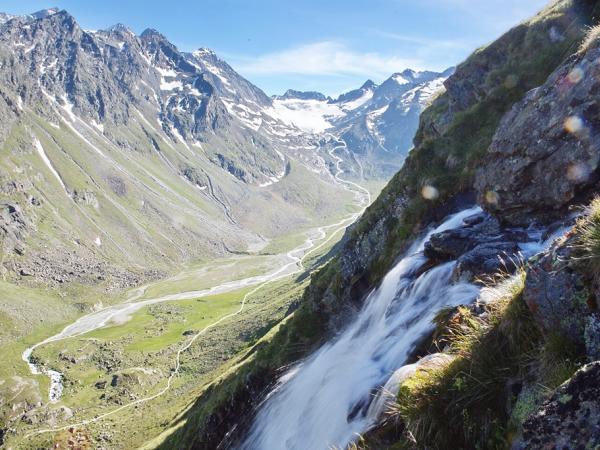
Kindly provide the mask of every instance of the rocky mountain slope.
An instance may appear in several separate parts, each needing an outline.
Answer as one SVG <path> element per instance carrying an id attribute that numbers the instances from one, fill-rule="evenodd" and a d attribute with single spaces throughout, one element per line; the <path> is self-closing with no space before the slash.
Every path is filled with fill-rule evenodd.
<path id="1" fill-rule="evenodd" d="M 441 73 L 426 71 L 418 72 L 408 69 L 400 73 L 394 74 L 380 85 L 368 80 L 358 89 L 342 94 L 335 100 L 317 92 L 308 92 L 288 91 L 282 96 L 274 97 L 274 105 L 289 122 L 311 131 L 326 131 L 340 137 L 345 142 L 352 157 L 347 163 L 362 176 L 373 178 L 388 178 L 394 174 L 402 164 L 412 146 L 412 140 L 418 125 L 419 115 L 443 89 L 443 82 L 455 69 L 451 68 Z"/>
<path id="2" fill-rule="evenodd" d="M 559 0 L 468 58 L 444 84 L 446 90 L 422 113 L 414 147 L 401 169 L 355 226 L 348 230 L 337 256 L 314 276 L 298 308 L 270 339 L 262 342 L 246 355 L 246 363 L 234 374 L 212 386 L 180 420 L 184 423 L 159 448 L 187 446 L 194 448 L 234 447 L 247 430 L 256 408 L 287 365 L 301 359 L 345 327 L 360 310 L 366 297 L 418 235 L 448 214 L 478 201 L 485 212 L 469 218 L 457 232 L 432 236 L 427 252 L 431 264 L 457 259 L 455 279 L 476 280 L 476 276 L 492 275 L 502 266 L 508 273 L 476 304 L 439 312 L 437 333 L 415 348 L 412 360 L 441 348 L 453 363 L 411 372 L 392 402 L 392 415 L 356 445 L 367 448 L 564 448 L 594 447 L 598 442 L 595 423 L 598 334 L 597 262 L 598 204 L 593 202 L 573 231 L 512 275 L 519 265 L 516 226 L 546 228 L 546 237 L 565 226 L 572 226 L 571 208 L 586 206 L 597 193 L 598 171 L 597 63 L 598 31 L 600 5 L 592 0 Z M 512 264 L 500 263 L 497 257 L 514 258 Z"/>
<path id="3" fill-rule="evenodd" d="M 268 240 L 342 213 L 353 195 L 332 177 L 338 156 L 348 177 L 382 181 L 400 166 L 408 147 L 407 136 L 414 132 L 418 112 L 441 83 L 443 74 L 406 72 L 395 76 L 378 87 L 370 83 L 335 100 L 290 91 L 283 97 L 271 99 L 207 48 L 188 53 L 181 52 L 156 30 L 148 29 L 138 36 L 122 24 L 98 31 L 83 30 L 68 12 L 51 9 L 24 16 L 0 16 L 0 116 L 1 172 L 0 179 L 2 260 L 1 267 L 4 279 L 57 284 L 66 282 L 103 283 L 110 289 L 138 284 L 186 261 L 204 259 L 261 248 Z M 343 133 L 347 151 L 331 152 Z M 315 108 L 322 111 L 314 125 Z"/>
<path id="4" fill-rule="evenodd" d="M 66 11 L 48 10 L 22 17 L 3 16 L 0 28 L 0 88 L 1 146 L 0 171 L 2 266 L 3 277 L 49 283 L 106 281 L 107 288 L 130 286 L 181 263 L 260 247 L 269 239 L 343 212 L 343 203 L 353 198 L 330 174 L 331 158 L 315 138 L 269 114 L 272 100 L 208 50 L 201 49 L 191 54 L 182 53 L 161 34 L 150 29 L 137 36 L 123 24 L 95 32 L 83 30 Z"/>

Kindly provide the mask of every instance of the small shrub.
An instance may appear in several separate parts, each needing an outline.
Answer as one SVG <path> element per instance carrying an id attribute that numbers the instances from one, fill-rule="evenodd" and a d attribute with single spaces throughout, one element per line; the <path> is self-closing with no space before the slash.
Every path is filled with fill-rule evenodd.
<path id="1" fill-rule="evenodd" d="M 596 197 L 590 204 L 587 210 L 587 214 L 578 221 L 576 226 L 577 238 L 576 248 L 579 250 L 579 258 L 585 261 L 596 273 L 600 273 L 600 197 Z"/>
<path id="2" fill-rule="evenodd" d="M 581 55 L 587 52 L 596 42 L 600 37 L 600 25 L 597 25 L 590 28 L 586 34 L 585 38 L 582 42 L 578 50 L 577 55 Z"/>
<path id="3" fill-rule="evenodd" d="M 462 319 L 451 324 L 451 349 L 458 357 L 445 368 L 425 372 L 421 371 L 402 385 L 399 393 L 397 412 L 415 438 L 420 447 L 442 448 L 504 448 L 507 444 L 505 437 L 508 419 L 507 402 L 507 389 L 514 379 L 525 379 L 527 362 L 538 345 L 541 337 L 521 296 L 524 283 L 523 270 L 518 275 L 500 284 L 498 295 L 502 297 L 487 306 L 487 319 L 473 316 L 466 308 L 461 311 Z"/>

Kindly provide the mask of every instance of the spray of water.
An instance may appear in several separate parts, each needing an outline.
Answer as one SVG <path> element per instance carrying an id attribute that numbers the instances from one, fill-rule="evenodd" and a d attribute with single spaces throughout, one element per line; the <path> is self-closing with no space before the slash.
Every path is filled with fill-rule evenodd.
<path id="1" fill-rule="evenodd" d="M 374 395 L 406 360 L 417 343 L 432 330 L 432 320 L 441 307 L 471 303 L 477 296 L 480 288 L 470 283 L 450 283 L 455 262 L 446 263 L 415 276 L 426 260 L 422 252 L 425 243 L 433 233 L 461 226 L 464 218 L 478 212 L 479 208 L 470 208 L 452 216 L 441 225 L 413 244 L 407 253 L 386 276 L 379 287 L 368 296 L 363 309 L 352 324 L 332 342 L 325 345 L 293 370 L 262 406 L 242 448 L 246 450 L 301 449 L 325 450 L 335 446 L 343 448 L 360 433 L 372 426 L 380 412 L 377 406 L 371 405 Z"/>

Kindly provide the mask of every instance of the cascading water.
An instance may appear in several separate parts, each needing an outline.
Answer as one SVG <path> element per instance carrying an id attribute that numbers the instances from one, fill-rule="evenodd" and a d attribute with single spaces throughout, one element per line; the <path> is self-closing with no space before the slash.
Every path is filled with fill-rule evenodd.
<path id="1" fill-rule="evenodd" d="M 463 219 L 480 211 L 480 208 L 470 208 L 452 216 L 434 230 L 412 245 L 407 254 L 385 277 L 379 287 L 370 293 L 362 310 L 352 324 L 332 342 L 325 345 L 282 377 L 276 387 L 262 405 L 241 449 L 248 450 L 325 450 L 333 447 L 342 448 L 375 424 L 385 401 L 379 397 L 373 402 L 374 394 L 384 386 L 394 383 L 394 373 L 404 364 L 418 342 L 433 330 L 432 319 L 442 307 L 472 303 L 481 291 L 479 287 L 466 282 L 450 283 L 455 262 L 445 263 L 416 276 L 426 260 L 423 254 L 424 245 L 432 234 L 464 225 Z M 528 244 L 523 249 L 529 254 L 541 249 L 541 245 Z"/>
<path id="2" fill-rule="evenodd" d="M 441 307 L 471 303 L 477 296 L 480 288 L 468 283 L 450 284 L 454 263 L 450 262 L 436 267 L 415 278 L 415 273 L 427 261 L 422 252 L 430 234 L 461 226 L 464 218 L 479 212 L 479 208 L 470 208 L 451 217 L 412 246 L 405 257 L 386 275 L 380 286 L 369 295 L 361 312 L 356 319 L 334 342 L 325 345 L 294 370 L 263 405 L 241 449 L 259 450 L 294 449 L 328 449 L 332 446 L 344 447 L 358 434 L 373 424 L 373 418 L 366 414 L 374 389 L 384 385 L 394 371 L 404 363 L 418 341 L 432 330 L 432 320 Z"/>

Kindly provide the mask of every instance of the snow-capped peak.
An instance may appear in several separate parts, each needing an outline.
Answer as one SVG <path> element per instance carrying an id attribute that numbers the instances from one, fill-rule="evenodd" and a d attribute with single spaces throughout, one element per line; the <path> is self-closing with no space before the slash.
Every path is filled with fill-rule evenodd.
<path id="1" fill-rule="evenodd" d="M 118 23 L 108 27 L 106 31 L 117 32 L 126 33 L 131 35 L 135 35 L 135 33 L 127 26 L 121 23 Z"/>
<path id="2" fill-rule="evenodd" d="M 391 77 L 397 84 L 402 85 L 410 83 L 410 81 L 401 74 L 400 73 L 396 73 L 398 74 L 395 74 Z"/>
<path id="3" fill-rule="evenodd" d="M 212 50 L 208 48 L 199 48 L 192 53 L 195 57 L 201 59 L 207 57 L 216 57 L 216 53 Z"/>
<path id="4" fill-rule="evenodd" d="M 0 13 L 0 24 L 2 24 L 16 17 L 16 16 L 5 13 Z"/>
<path id="5" fill-rule="evenodd" d="M 33 13 L 28 15 L 33 19 L 40 19 L 48 17 L 58 13 L 60 10 L 56 7 L 51 7 L 53 8 L 44 9 Z"/>

